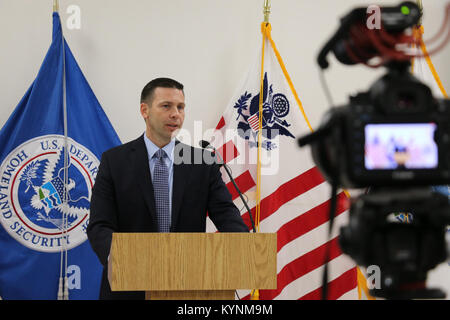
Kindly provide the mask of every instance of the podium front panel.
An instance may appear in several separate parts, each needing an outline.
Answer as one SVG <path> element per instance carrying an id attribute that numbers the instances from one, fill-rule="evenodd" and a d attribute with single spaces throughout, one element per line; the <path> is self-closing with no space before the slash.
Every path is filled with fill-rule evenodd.
<path id="1" fill-rule="evenodd" d="M 276 263 L 277 245 L 275 233 L 114 233 L 110 254 L 109 269 L 109 279 L 112 291 L 205 290 L 265 289 L 276 289 Z"/>

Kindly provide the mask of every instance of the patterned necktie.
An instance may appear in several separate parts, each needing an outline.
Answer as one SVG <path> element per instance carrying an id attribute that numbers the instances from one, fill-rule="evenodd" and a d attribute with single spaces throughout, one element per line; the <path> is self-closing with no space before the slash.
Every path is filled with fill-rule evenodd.
<path id="1" fill-rule="evenodd" d="M 152 157 L 156 157 L 156 161 L 154 169 L 153 184 L 156 208 L 157 217 L 159 228 L 159 232 L 169 232 L 171 223 L 170 219 L 169 204 L 169 185 L 168 187 L 169 176 L 168 169 L 163 159 L 167 156 L 164 150 L 160 149 Z"/>

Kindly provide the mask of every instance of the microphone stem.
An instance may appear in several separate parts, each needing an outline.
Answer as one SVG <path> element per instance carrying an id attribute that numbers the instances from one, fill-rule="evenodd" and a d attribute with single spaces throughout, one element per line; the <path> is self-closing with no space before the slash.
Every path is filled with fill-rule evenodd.
<path id="1" fill-rule="evenodd" d="M 252 214 L 251 215 L 251 211 L 247 203 L 244 199 L 242 193 L 235 182 L 230 172 L 222 158 L 215 148 L 214 149 L 214 154 L 218 155 L 219 158 L 221 162 L 221 164 L 224 168 L 226 172 L 234 186 L 239 195 L 239 196 L 247 210 L 250 218 L 254 234 L 255 232 L 256 234 L 256 230 Z"/>

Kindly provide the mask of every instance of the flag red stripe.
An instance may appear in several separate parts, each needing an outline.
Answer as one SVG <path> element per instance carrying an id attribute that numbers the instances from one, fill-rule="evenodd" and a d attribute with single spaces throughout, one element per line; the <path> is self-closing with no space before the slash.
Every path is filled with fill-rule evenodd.
<path id="1" fill-rule="evenodd" d="M 357 272 L 356 267 L 349 270 L 342 274 L 337 278 L 333 280 L 328 283 L 328 300 L 335 300 L 339 298 L 346 293 L 353 289 L 357 286 Z M 303 296 L 298 300 L 317 300 L 322 299 L 322 288 L 320 287 L 315 290 Z"/>
<path id="2" fill-rule="evenodd" d="M 312 230 L 324 223 L 329 222 L 329 206 L 330 200 L 328 200 L 287 223 L 280 228 L 277 232 L 278 251 L 280 251 L 282 247 L 291 241 Z M 338 196 L 337 216 L 344 212 L 348 209 L 348 199 L 344 193 L 340 193 Z"/>
<path id="3" fill-rule="evenodd" d="M 275 212 L 285 203 L 295 198 L 322 183 L 325 181 L 317 168 L 313 167 L 295 178 L 282 185 L 273 193 L 261 201 L 261 221 L 269 216 Z"/>
<path id="4" fill-rule="evenodd" d="M 236 178 L 235 177 L 235 181 L 241 192 L 244 193 L 253 188 L 256 184 L 252 177 L 249 170 L 248 172 L 248 170 L 242 174 Z M 232 199 L 235 200 L 239 195 L 231 181 L 230 182 L 226 185 L 229 191 L 232 196 Z"/>
<path id="5" fill-rule="evenodd" d="M 336 236 L 335 238 L 294 260 L 285 266 L 277 275 L 277 290 L 260 290 L 260 298 L 263 300 L 271 300 L 277 296 L 284 288 L 286 286 L 293 281 L 301 277 L 317 268 L 322 266 L 325 262 L 325 255 L 327 246 L 330 245 L 330 255 L 327 263 L 342 254 L 338 244 L 338 239 Z"/>
<path id="6" fill-rule="evenodd" d="M 347 271 L 342 274 L 337 278 L 329 282 L 328 283 L 328 300 L 338 300 L 341 296 L 357 287 L 357 271 L 356 267 Z M 318 300 L 322 299 L 322 289 L 321 287 L 301 297 L 299 300 Z M 250 300 L 250 294 L 241 299 L 244 300 Z"/>
<path id="7" fill-rule="evenodd" d="M 325 181 L 317 168 L 313 167 L 282 185 L 275 191 L 273 193 L 261 200 L 261 208 L 260 221 L 262 221 L 278 210 L 283 204 L 297 197 Z M 245 222 L 249 222 L 248 213 L 244 213 L 242 216 Z M 250 211 L 254 217 L 256 210 L 256 206 Z"/>
<path id="8" fill-rule="evenodd" d="M 277 232 L 277 239 L 278 251 L 280 251 L 283 246 L 301 236 L 321 225 L 329 221 L 329 213 L 330 199 L 298 216 L 282 226 Z M 335 217 L 346 211 L 348 207 L 346 203 L 347 197 L 343 192 L 338 195 L 337 204 L 337 209 Z"/>
<path id="9" fill-rule="evenodd" d="M 225 121 L 223 117 L 222 116 L 216 128 L 216 130 L 218 130 L 222 129 L 225 125 Z"/>
<path id="10" fill-rule="evenodd" d="M 227 163 L 239 156 L 239 153 L 237 149 L 232 140 L 229 141 L 218 149 L 217 151 L 221 154 L 222 157 L 224 162 Z"/>

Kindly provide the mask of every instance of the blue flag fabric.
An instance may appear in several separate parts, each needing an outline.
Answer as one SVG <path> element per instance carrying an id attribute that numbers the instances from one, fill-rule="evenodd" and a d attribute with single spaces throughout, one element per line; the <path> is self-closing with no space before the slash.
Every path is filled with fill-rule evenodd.
<path id="1" fill-rule="evenodd" d="M 96 175 L 102 152 L 121 143 L 118 137 L 87 82 L 63 37 L 59 15 L 55 12 L 53 16 L 53 36 L 51 45 L 36 78 L 0 132 L 0 296 L 4 299 L 56 299 L 61 266 L 61 250 L 68 250 L 67 268 L 69 299 L 98 299 L 102 268 L 87 239 L 86 228 L 89 221 L 89 210 L 91 191 Z M 63 77 L 65 65 L 68 140 L 64 138 Z M 68 178 L 64 184 L 66 171 Z"/>

